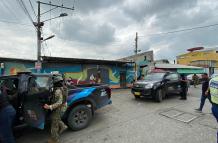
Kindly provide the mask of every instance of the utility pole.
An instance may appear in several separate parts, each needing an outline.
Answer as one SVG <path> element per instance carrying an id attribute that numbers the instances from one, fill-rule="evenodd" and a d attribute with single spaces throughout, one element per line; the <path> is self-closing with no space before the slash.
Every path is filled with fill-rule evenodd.
<path id="1" fill-rule="evenodd" d="M 41 45 L 43 38 L 41 35 L 41 31 L 43 26 L 44 26 L 44 22 L 61 17 L 67 16 L 67 14 L 65 13 L 61 13 L 60 16 L 52 18 L 47 20 L 41 21 L 40 17 L 42 16 L 40 15 L 46 14 L 46 13 L 51 11 L 57 8 L 61 8 L 70 10 L 74 10 L 74 6 L 73 8 L 67 7 L 62 6 L 64 5 L 57 5 L 49 3 L 48 3 L 37 1 L 38 7 L 38 11 L 37 22 L 34 22 L 35 28 L 36 26 L 37 34 L 37 64 L 36 62 L 37 71 L 39 74 L 41 67 L 42 62 L 41 55 Z M 43 13 L 41 13 L 40 6 L 41 8 L 41 4 L 42 4 L 54 7 L 54 8 L 47 11 Z M 50 39 L 51 37 L 49 38 L 44 40 L 44 41 Z"/>
<path id="2" fill-rule="evenodd" d="M 136 31 L 135 44 L 135 52 L 134 50 L 135 54 L 136 55 L 137 55 L 138 49 L 138 33 Z"/>
<path id="3" fill-rule="evenodd" d="M 135 56 L 135 60 L 134 58 L 135 64 L 135 81 L 137 81 L 137 69 L 136 58 L 138 51 L 138 34 L 136 31 L 135 44 L 135 52 L 134 50 Z"/>
<path id="4" fill-rule="evenodd" d="M 38 14 L 36 27 L 37 31 L 37 65 L 40 65 L 41 67 L 41 29 L 42 25 L 40 21 L 40 3 L 38 0 L 37 4 L 38 2 Z M 39 73 L 40 72 L 40 68 L 37 68 L 37 73 Z"/>

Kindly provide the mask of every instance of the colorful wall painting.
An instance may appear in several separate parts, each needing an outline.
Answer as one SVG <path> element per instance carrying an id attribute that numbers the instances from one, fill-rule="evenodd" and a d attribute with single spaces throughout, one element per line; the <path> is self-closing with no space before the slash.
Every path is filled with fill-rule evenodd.
<path id="1" fill-rule="evenodd" d="M 124 72 L 126 76 L 126 77 L 125 81 L 127 86 L 130 86 L 134 78 L 134 69 L 131 65 L 122 67 L 121 66 L 111 65 L 86 65 L 76 64 L 68 65 L 58 64 L 54 64 L 55 66 L 48 64 L 50 65 L 44 66 L 43 67 L 41 71 L 43 73 L 50 73 L 53 71 L 57 71 L 62 74 L 63 74 L 66 80 L 68 81 L 72 84 L 77 84 L 98 83 L 102 83 L 110 85 L 111 88 L 120 88 L 120 74 Z M 35 67 L 35 63 L 34 62 L 30 63 L 24 62 L 26 63 L 18 62 L 5 62 L 5 66 L 3 71 L 5 76 L 6 75 L 14 75 L 18 73 L 16 72 L 31 72 L 36 73 Z"/>
<path id="2" fill-rule="evenodd" d="M 5 66 L 2 74 L 5 75 L 15 75 L 19 72 L 36 72 L 35 68 L 33 67 L 35 66 L 34 63 L 24 63 L 26 64 L 19 62 L 5 62 L 4 65 Z"/>

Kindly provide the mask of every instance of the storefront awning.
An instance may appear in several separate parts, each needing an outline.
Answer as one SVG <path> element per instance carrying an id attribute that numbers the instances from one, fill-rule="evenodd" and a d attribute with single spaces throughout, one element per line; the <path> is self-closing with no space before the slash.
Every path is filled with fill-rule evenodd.
<path id="1" fill-rule="evenodd" d="M 181 74 L 201 74 L 205 72 L 206 71 L 202 68 L 203 69 L 177 69 L 177 72 Z"/>

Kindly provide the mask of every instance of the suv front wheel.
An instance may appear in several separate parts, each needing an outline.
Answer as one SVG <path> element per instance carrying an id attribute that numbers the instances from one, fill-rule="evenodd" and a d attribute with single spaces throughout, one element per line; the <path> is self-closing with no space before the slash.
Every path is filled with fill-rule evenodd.
<path id="1" fill-rule="evenodd" d="M 163 93 L 161 89 L 157 89 L 157 90 L 154 96 L 155 96 L 155 101 L 160 102 L 163 100 Z"/>

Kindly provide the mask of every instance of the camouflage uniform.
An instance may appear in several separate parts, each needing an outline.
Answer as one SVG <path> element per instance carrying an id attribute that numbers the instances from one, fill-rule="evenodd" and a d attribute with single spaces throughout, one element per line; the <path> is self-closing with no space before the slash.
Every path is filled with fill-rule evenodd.
<path id="1" fill-rule="evenodd" d="M 50 105 L 52 109 L 51 118 L 51 139 L 55 142 L 59 142 L 60 134 L 61 130 L 67 127 L 66 126 L 63 122 L 62 123 L 61 117 L 66 110 L 67 103 L 63 103 L 64 98 L 63 95 L 63 88 L 61 87 L 59 87 L 55 89 L 54 97 L 53 97 L 51 102 L 53 103 Z"/>

